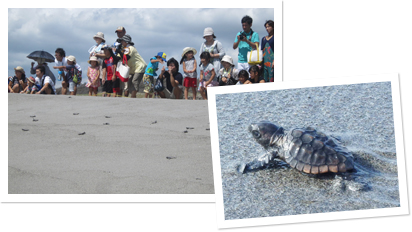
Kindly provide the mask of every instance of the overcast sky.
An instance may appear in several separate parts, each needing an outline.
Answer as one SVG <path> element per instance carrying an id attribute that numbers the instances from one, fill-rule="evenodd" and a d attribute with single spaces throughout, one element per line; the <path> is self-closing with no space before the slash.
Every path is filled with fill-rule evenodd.
<path id="1" fill-rule="evenodd" d="M 83 70 L 87 70 L 89 56 L 88 49 L 95 44 L 93 37 L 97 32 L 103 32 L 107 44 L 113 44 L 117 38 L 115 31 L 118 26 L 123 26 L 131 37 L 137 50 L 146 62 L 158 52 L 165 52 L 168 58 L 175 57 L 179 62 L 184 47 L 193 47 L 198 51 L 203 41 L 203 30 L 207 27 L 212 27 L 217 38 L 222 44 L 227 54 L 231 56 L 237 65 L 237 50 L 233 50 L 232 46 L 237 32 L 242 31 L 241 18 L 247 14 L 253 18 L 252 29 L 259 34 L 260 39 L 267 33 L 264 27 L 265 20 L 274 20 L 274 8 L 248 9 L 229 9 L 225 8 L 207 9 L 183 8 L 147 9 L 128 8 L 106 9 L 81 8 L 73 9 L 56 9 L 52 8 L 42 9 L 24 8 L 26 9 L 8 8 L 8 76 L 14 75 L 14 67 L 22 66 L 28 74 L 32 60 L 25 57 L 31 52 L 37 50 L 44 50 L 54 55 L 55 48 L 62 47 L 66 51 L 66 55 L 74 55 Z M 200 60 L 197 53 L 196 60 Z M 51 68 L 54 63 L 48 64 Z M 62 85 L 58 81 L 57 86 Z M 55 74 L 58 72 L 52 69 Z M 84 82 L 88 78 L 83 78 Z"/>

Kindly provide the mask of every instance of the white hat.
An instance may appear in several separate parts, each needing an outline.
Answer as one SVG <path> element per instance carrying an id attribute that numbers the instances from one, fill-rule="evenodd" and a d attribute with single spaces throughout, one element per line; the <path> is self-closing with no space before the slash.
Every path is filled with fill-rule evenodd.
<path id="1" fill-rule="evenodd" d="M 194 56 L 195 55 L 196 55 L 197 52 L 195 48 L 191 47 L 187 47 L 183 49 L 182 58 L 187 52 L 192 51 Z"/>
<path id="2" fill-rule="evenodd" d="M 91 61 L 95 61 L 98 62 L 97 57 L 96 56 L 92 56 L 88 62 L 90 65 L 91 63 Z"/>
<path id="3" fill-rule="evenodd" d="M 233 59 L 228 55 L 224 55 L 221 61 L 223 62 L 223 61 L 228 63 L 232 65 L 233 66 L 234 66 L 233 61 Z"/>
<path id="4" fill-rule="evenodd" d="M 102 39 L 103 41 L 104 42 L 105 42 L 104 35 L 102 32 L 97 32 L 96 35 L 93 36 L 93 39 L 98 38 Z"/>
<path id="5" fill-rule="evenodd" d="M 76 59 L 73 55 L 69 55 L 71 56 L 66 57 L 66 59 L 75 63 L 76 63 Z"/>
<path id="6" fill-rule="evenodd" d="M 213 35 L 214 38 L 217 38 L 214 36 L 214 32 L 212 28 L 210 27 L 204 29 L 204 33 L 203 37 Z"/>

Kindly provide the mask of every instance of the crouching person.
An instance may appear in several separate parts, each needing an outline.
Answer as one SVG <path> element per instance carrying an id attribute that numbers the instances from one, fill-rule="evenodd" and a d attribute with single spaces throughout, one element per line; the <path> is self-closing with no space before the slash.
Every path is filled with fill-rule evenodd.
<path id="1" fill-rule="evenodd" d="M 40 66 L 36 67 L 36 84 L 40 86 L 40 90 L 35 94 L 56 94 L 56 92 L 54 84 L 51 78 L 50 77 L 45 75 L 45 70 L 44 66 Z"/>

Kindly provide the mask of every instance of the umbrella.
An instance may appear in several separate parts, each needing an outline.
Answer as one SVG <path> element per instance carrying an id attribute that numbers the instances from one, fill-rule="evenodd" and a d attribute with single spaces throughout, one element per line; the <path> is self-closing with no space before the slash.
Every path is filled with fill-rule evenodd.
<path id="1" fill-rule="evenodd" d="M 47 52 L 42 50 L 43 51 L 35 51 L 29 54 L 27 57 L 28 58 L 32 59 L 36 61 L 40 64 L 44 63 L 45 62 L 54 62 L 55 60 L 54 56 Z"/>

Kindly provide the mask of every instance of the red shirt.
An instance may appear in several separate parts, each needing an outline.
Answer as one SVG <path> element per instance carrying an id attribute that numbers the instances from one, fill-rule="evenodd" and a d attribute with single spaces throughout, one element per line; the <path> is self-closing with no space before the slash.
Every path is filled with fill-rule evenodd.
<path id="1" fill-rule="evenodd" d="M 103 64 L 102 69 L 106 68 L 107 78 L 107 80 L 112 80 L 113 73 L 115 72 L 114 68 L 113 57 L 109 57 L 111 58 L 105 59 L 104 60 Z"/>

